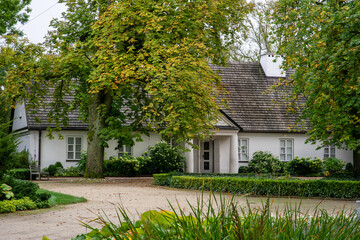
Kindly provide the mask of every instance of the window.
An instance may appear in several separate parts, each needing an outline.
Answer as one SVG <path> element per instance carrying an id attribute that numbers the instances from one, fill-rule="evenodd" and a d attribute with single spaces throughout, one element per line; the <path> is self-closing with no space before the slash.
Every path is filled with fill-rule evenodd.
<path id="1" fill-rule="evenodd" d="M 280 139 L 280 160 L 283 161 L 289 161 L 293 159 L 293 139 Z"/>
<path id="2" fill-rule="evenodd" d="M 80 160 L 81 156 L 82 146 L 82 138 L 80 137 L 68 137 L 67 140 L 67 160 Z"/>
<path id="3" fill-rule="evenodd" d="M 239 139 L 238 142 L 238 161 L 240 162 L 244 162 L 244 161 L 248 162 L 249 161 L 248 154 L 248 139 Z"/>
<path id="4" fill-rule="evenodd" d="M 330 144 L 332 145 L 325 145 L 324 148 L 324 159 L 331 157 L 331 158 L 335 158 L 335 149 L 336 149 L 334 144 Z"/>
<path id="5" fill-rule="evenodd" d="M 132 155 L 132 148 L 129 146 L 123 145 L 119 147 L 118 157 L 120 157 L 124 155 L 125 154 Z"/>

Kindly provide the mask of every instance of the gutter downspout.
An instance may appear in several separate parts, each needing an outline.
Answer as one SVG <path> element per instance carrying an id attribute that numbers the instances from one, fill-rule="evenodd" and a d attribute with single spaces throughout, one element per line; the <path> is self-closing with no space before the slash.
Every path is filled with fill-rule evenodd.
<path id="1" fill-rule="evenodd" d="M 40 167 L 41 169 L 41 139 L 42 131 L 40 128 L 39 132 L 38 147 L 38 164 Z"/>

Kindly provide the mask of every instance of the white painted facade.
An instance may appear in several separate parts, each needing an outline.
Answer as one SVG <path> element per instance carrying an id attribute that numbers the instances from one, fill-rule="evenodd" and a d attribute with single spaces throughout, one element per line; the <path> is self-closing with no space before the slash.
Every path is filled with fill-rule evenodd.
<path id="1" fill-rule="evenodd" d="M 68 150 L 67 141 L 68 137 L 81 138 L 81 151 L 86 153 L 87 145 L 87 131 L 64 130 L 58 133 L 62 136 L 60 138 L 56 132 L 53 139 L 46 136 L 49 132 L 45 131 L 34 130 L 30 131 L 27 131 L 19 135 L 19 141 L 18 150 L 20 151 L 25 149 L 29 150 L 30 158 L 38 163 L 40 158 L 41 168 L 48 167 L 48 166 L 60 161 L 65 168 L 76 165 L 77 161 L 75 160 L 68 160 L 67 157 Z M 140 156 L 151 147 L 160 141 L 160 135 L 151 132 L 149 136 L 142 135 L 143 142 L 136 142 L 132 149 L 132 155 L 136 157 Z M 116 147 L 118 143 L 114 140 L 109 142 L 109 148 L 105 148 L 105 160 L 112 156 L 118 157 L 118 151 Z M 39 153 L 39 137 L 41 133 L 41 141 L 40 156 Z"/>
<path id="2" fill-rule="evenodd" d="M 27 121 L 25 107 L 24 103 L 23 102 L 16 105 L 14 111 L 13 125 L 12 127 L 13 131 L 20 130 L 18 129 L 23 129 L 27 127 Z"/>
<path id="3" fill-rule="evenodd" d="M 308 157 L 312 158 L 316 157 L 322 159 L 324 158 L 324 148 L 316 149 L 322 145 L 318 144 L 305 144 L 306 139 L 307 139 L 305 134 L 283 133 L 250 133 L 240 132 L 238 135 L 239 139 L 248 139 L 248 155 L 250 161 L 254 152 L 259 151 L 267 151 L 271 153 L 275 156 L 280 158 L 280 140 L 292 140 L 293 144 L 293 152 L 292 150 L 293 157 Z M 335 153 L 335 157 L 347 162 L 353 163 L 353 158 L 352 151 L 341 149 L 336 148 Z M 238 166 L 245 166 L 248 164 L 244 162 L 240 162 Z"/>

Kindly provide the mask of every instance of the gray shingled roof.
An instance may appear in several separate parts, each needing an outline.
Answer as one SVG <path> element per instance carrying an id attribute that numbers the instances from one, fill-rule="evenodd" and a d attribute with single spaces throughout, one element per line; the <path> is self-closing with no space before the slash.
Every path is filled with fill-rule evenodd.
<path id="1" fill-rule="evenodd" d="M 231 63 L 227 66 L 212 66 L 212 69 L 218 72 L 221 77 L 226 89 L 231 94 L 224 97 L 228 97 L 228 103 L 229 109 L 222 109 L 228 116 L 242 128 L 241 130 L 245 132 L 289 132 L 289 126 L 295 122 L 296 116 L 287 113 L 285 106 L 277 104 L 273 101 L 281 101 L 280 95 L 276 93 L 264 94 L 264 92 L 272 86 L 279 78 L 267 78 L 261 67 L 260 63 Z"/>
<path id="2" fill-rule="evenodd" d="M 50 103 L 53 102 L 53 98 L 49 96 L 49 97 L 43 99 L 44 107 L 33 110 L 28 109 L 26 101 L 26 109 L 27 121 L 29 130 L 38 129 L 45 129 L 49 127 L 55 127 L 55 123 L 48 123 L 48 114 L 50 113 L 51 109 Z M 65 130 L 86 130 L 88 124 L 82 122 L 79 118 L 79 110 L 74 110 L 68 114 L 68 126 L 60 126 Z M 64 101 L 69 102 L 73 102 L 75 97 L 68 95 L 64 97 Z"/>
<path id="3" fill-rule="evenodd" d="M 217 71 L 222 78 L 222 80 L 230 94 L 224 97 L 229 98 L 228 104 L 229 108 L 222 110 L 226 117 L 241 128 L 241 131 L 250 132 L 289 132 L 289 125 L 295 122 L 296 116 L 287 114 L 285 107 L 275 104 L 273 100 L 282 100 L 278 94 L 263 94 L 268 88 L 274 84 L 277 78 L 267 78 L 264 73 L 259 63 L 231 63 L 227 66 L 212 66 L 213 70 Z M 44 108 L 36 109 L 36 115 L 27 110 L 28 129 L 44 129 L 56 126 L 47 122 L 47 115 L 50 110 L 50 105 Z M 79 112 L 76 110 L 69 115 L 69 125 L 63 129 L 85 130 L 87 127 L 87 123 L 84 123 L 79 120 Z M 66 101 L 74 101 L 74 96 L 67 96 Z M 50 103 L 53 99 L 49 97 L 45 102 Z M 36 117 L 42 121 L 37 122 Z"/>

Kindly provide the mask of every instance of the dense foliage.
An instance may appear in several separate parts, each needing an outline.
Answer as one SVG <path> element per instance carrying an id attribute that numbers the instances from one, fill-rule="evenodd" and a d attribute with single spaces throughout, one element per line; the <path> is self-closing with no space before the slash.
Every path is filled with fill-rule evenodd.
<path id="1" fill-rule="evenodd" d="M 315 214 L 311 214 L 300 210 L 300 206 L 296 207 L 286 206 L 282 212 L 278 210 L 272 211 L 270 204 L 270 199 L 267 199 L 262 208 L 253 208 L 249 203 L 249 208 L 240 207 L 234 198 L 226 199 L 222 196 L 218 197 L 213 194 L 208 197 L 209 201 L 206 201 L 204 196 L 199 197 L 195 206 L 189 203 L 188 206 L 177 206 L 170 204 L 171 211 L 159 210 L 161 211 L 152 210 L 142 213 L 138 221 L 134 222 L 125 209 L 125 207 L 119 207 L 116 209 L 118 216 L 118 222 L 112 222 L 108 216 L 104 215 L 98 215 L 95 219 L 103 225 L 101 229 L 93 227 L 86 223 L 82 224 L 92 231 L 88 233 L 79 235 L 72 240 L 99 239 L 132 239 L 136 240 L 145 239 L 228 239 L 232 240 L 247 239 L 304 239 L 308 240 L 313 239 L 359 239 L 360 235 L 360 230 L 359 228 L 360 220 L 355 211 L 349 214 L 343 212 L 328 214 L 325 210 L 315 209 Z M 184 209 L 189 209 L 190 213 L 184 211 Z"/>
<path id="2" fill-rule="evenodd" d="M 16 0 L 18 1 L 10 0 L 4 0 L 0 1 L 0 17 L 1 15 L 0 24 L 0 35 L 2 35 L 8 33 L 19 33 L 19 31 L 15 27 L 16 24 L 21 23 L 23 24 L 28 21 L 30 9 L 27 6 L 30 4 L 31 0 Z"/>
<path id="3" fill-rule="evenodd" d="M 182 151 L 179 147 L 175 147 L 165 142 L 161 142 L 150 148 L 149 155 L 151 159 L 151 163 L 148 167 L 151 173 L 157 173 L 178 172 L 183 172 L 185 165 L 185 158 Z"/>
<path id="4" fill-rule="evenodd" d="M 318 158 L 310 159 L 312 158 L 303 158 L 295 157 L 295 158 L 287 163 L 287 169 L 290 174 L 301 176 L 316 175 L 316 174 L 321 175 L 324 169 L 323 168 L 323 161 Z"/>
<path id="5" fill-rule="evenodd" d="M 249 10 L 248 4 L 244 0 L 204 1 L 189 1 L 171 0 L 161 1 L 139 0 L 76 0 L 66 2 L 68 11 L 63 14 L 63 19 L 51 22 L 54 29 L 49 35 L 47 41 L 48 53 L 43 46 L 29 44 L 9 38 L 8 45 L 1 50 L 0 63 L 8 66 L 6 80 L 5 93 L 8 101 L 13 103 L 28 97 L 28 107 L 41 107 L 43 96 L 52 95 L 55 101 L 50 104 L 51 110 L 48 117 L 56 124 L 56 129 L 68 125 L 68 113 L 75 109 L 79 109 L 84 120 L 88 122 L 88 140 L 86 177 L 101 177 L 103 173 L 104 148 L 110 139 L 118 139 L 120 145 L 132 145 L 140 136 L 139 132 L 157 131 L 166 138 L 175 138 L 182 141 L 209 134 L 219 115 L 219 107 L 221 103 L 216 101 L 216 96 L 224 92 L 219 76 L 210 69 L 209 61 L 215 64 L 226 63 L 228 48 L 231 44 L 236 33 L 243 30 L 242 19 Z M 64 97 L 69 94 L 75 94 L 75 101 L 67 102 Z"/>
<path id="6" fill-rule="evenodd" d="M 18 143 L 14 134 L 9 134 L 5 131 L 2 131 L 1 126 L 0 127 L 0 180 L 2 176 L 6 171 L 7 170 L 17 168 L 28 168 L 29 164 L 28 156 L 29 152 L 25 150 L 21 152 L 17 152 L 17 145 Z"/>
<path id="7" fill-rule="evenodd" d="M 310 143 L 315 143 L 320 140 L 325 144 L 335 144 L 339 147 L 344 147 L 354 151 L 354 171 L 360 175 L 360 102 L 359 85 L 360 73 L 359 69 L 360 49 L 360 33 L 359 29 L 360 21 L 360 5 L 358 1 L 280 0 L 275 3 L 276 8 L 273 15 L 273 19 L 277 25 L 276 35 L 279 39 L 285 36 L 285 40 L 281 42 L 278 53 L 285 56 L 283 69 L 293 68 L 295 72 L 292 78 L 280 79 L 278 89 L 285 87 L 285 98 L 290 102 L 289 109 L 301 113 L 301 118 L 299 122 L 307 122 L 311 128 L 307 128 Z M 300 98 L 304 100 L 302 104 L 295 104 Z"/>
<path id="8" fill-rule="evenodd" d="M 259 151 L 258 151 L 254 153 L 252 158 L 249 163 L 249 167 L 251 171 L 258 173 L 276 173 L 283 172 L 284 165 L 279 159 L 274 156 L 269 152 Z"/>
<path id="9" fill-rule="evenodd" d="M 341 159 L 334 158 L 328 157 L 330 158 L 325 159 L 323 163 L 324 165 L 325 170 L 330 172 L 328 173 L 332 174 L 335 173 L 343 169 L 345 165 L 344 161 L 340 160 Z"/>
<path id="10" fill-rule="evenodd" d="M 183 176 L 164 174 L 154 174 L 154 184 L 161 184 L 173 187 L 189 189 L 199 189 L 210 190 L 220 192 L 230 192 L 240 194 L 269 195 L 272 196 L 287 196 L 310 197 L 353 198 L 360 198 L 360 181 L 338 180 L 304 180 L 280 178 L 276 179 L 272 178 L 245 177 L 209 177 Z"/>

